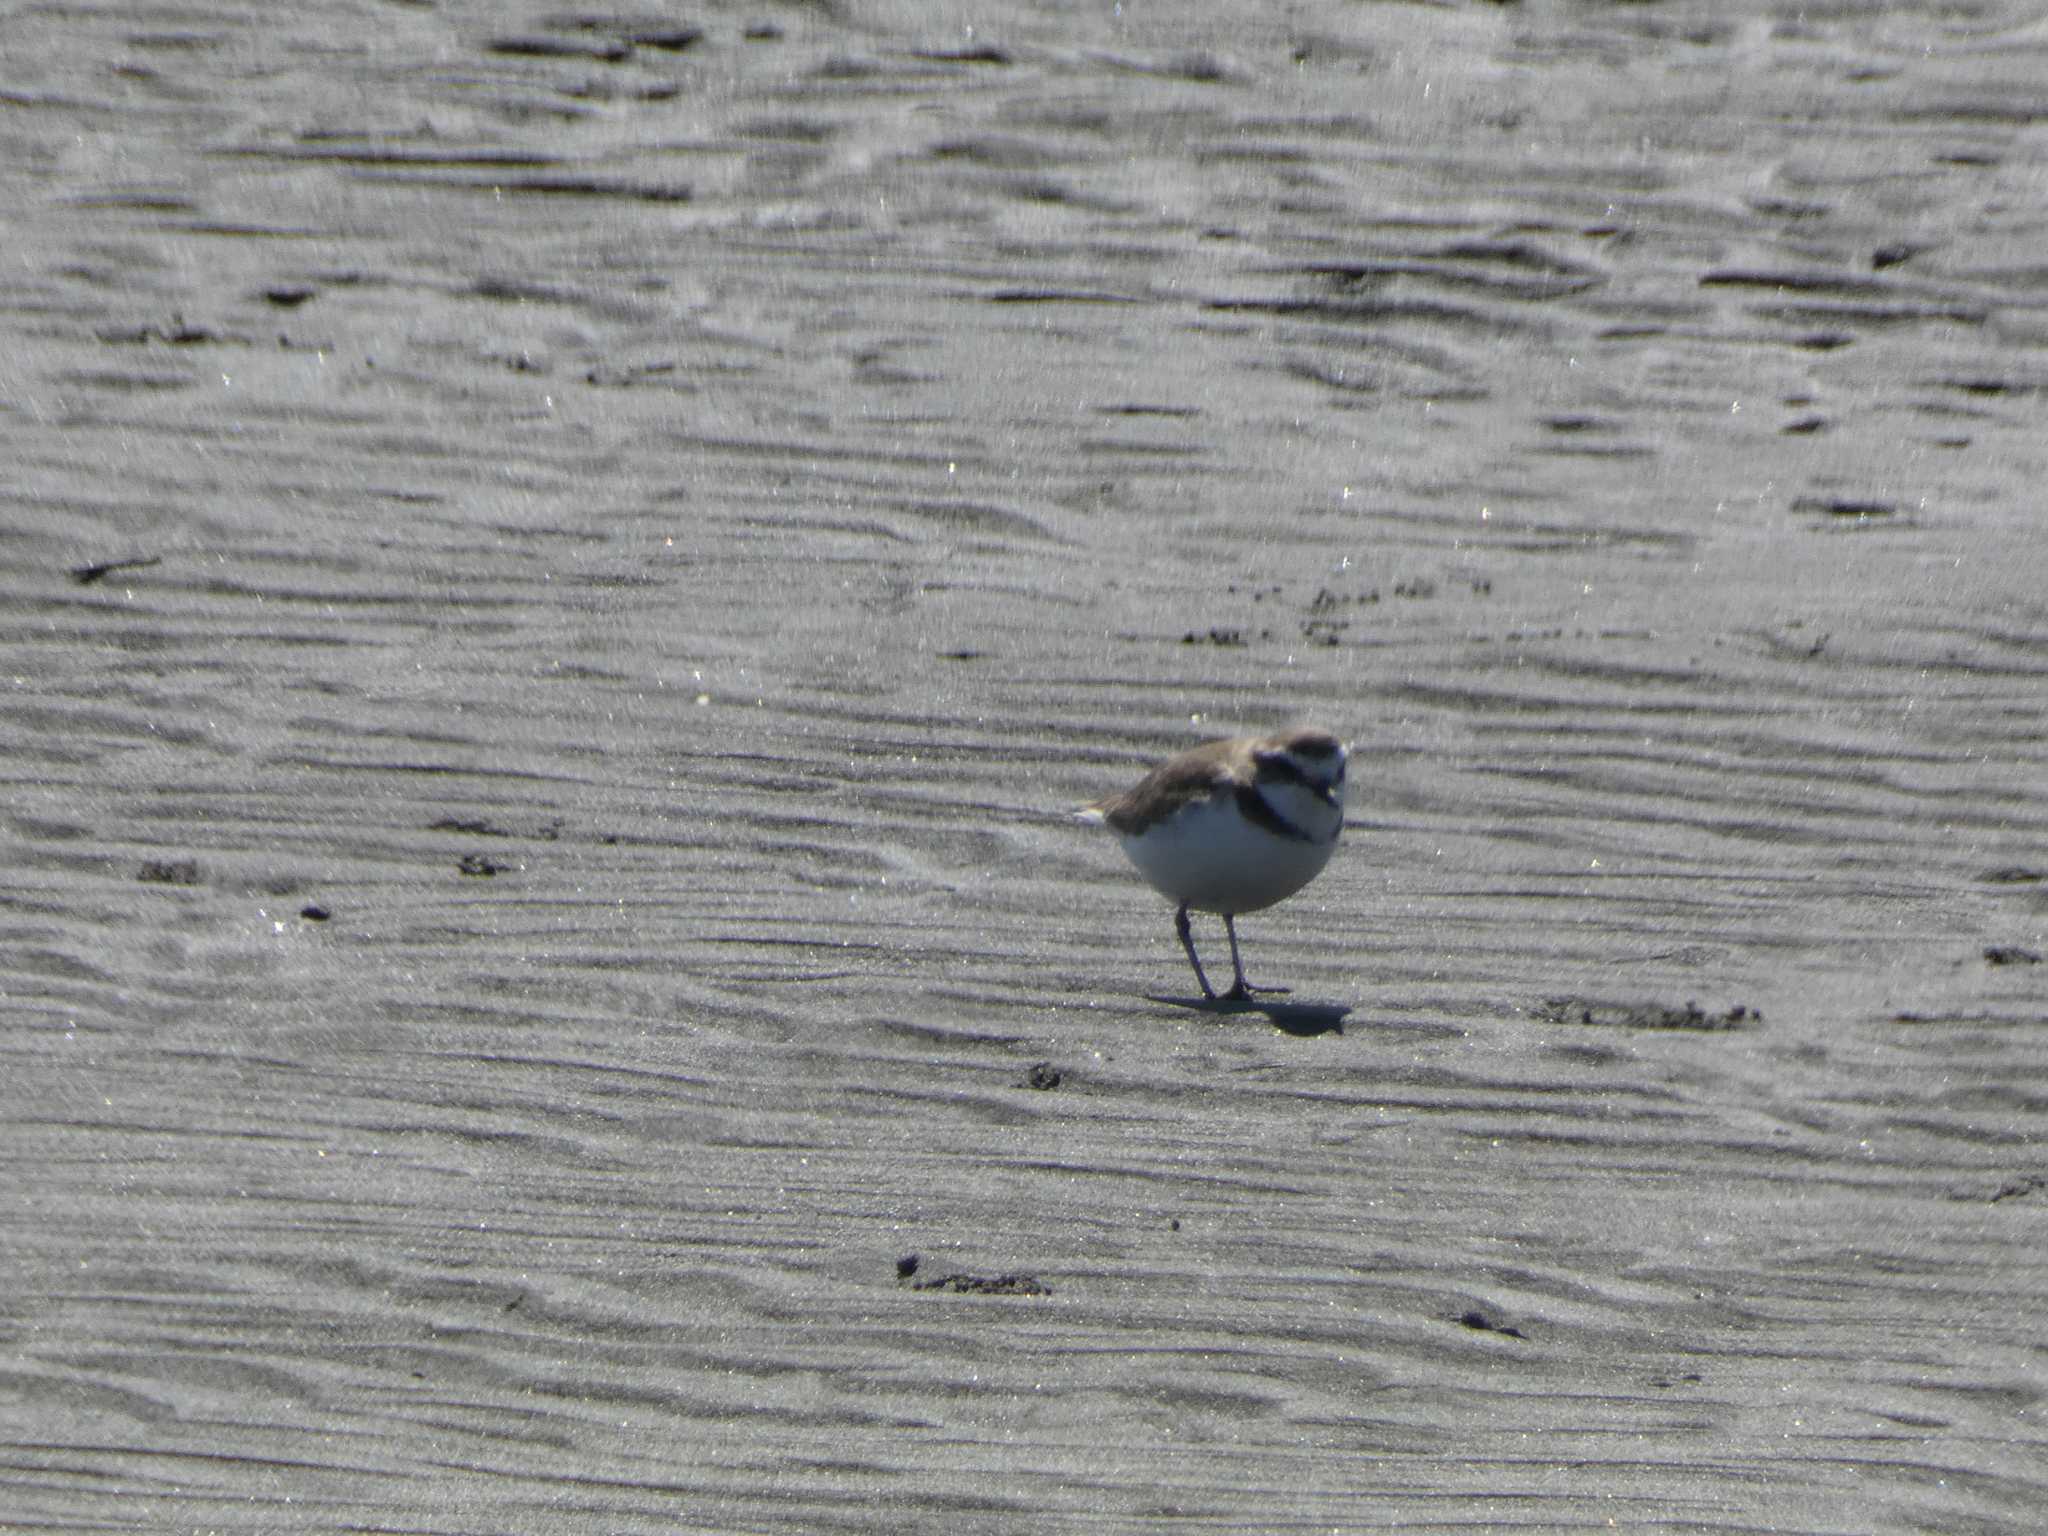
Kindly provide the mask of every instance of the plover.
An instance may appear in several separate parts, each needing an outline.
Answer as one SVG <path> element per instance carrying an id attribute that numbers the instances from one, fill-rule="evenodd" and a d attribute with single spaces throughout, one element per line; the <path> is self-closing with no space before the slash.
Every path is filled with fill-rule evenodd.
<path id="1" fill-rule="evenodd" d="M 1299 891 L 1325 867 L 1342 831 L 1346 750 L 1336 736 L 1322 729 L 1304 728 L 1273 736 L 1221 739 L 1193 747 L 1156 767 L 1127 792 L 1084 808 L 1078 815 L 1116 831 L 1127 855 L 1153 886 L 1177 904 L 1175 928 L 1206 999 L 1215 999 L 1190 935 L 1190 910 L 1221 914 L 1230 943 L 1235 983 L 1223 1000 L 1242 1001 L 1256 991 L 1285 991 L 1277 987 L 1253 988 L 1245 979 L 1234 927 L 1234 916 L 1268 907 Z"/>

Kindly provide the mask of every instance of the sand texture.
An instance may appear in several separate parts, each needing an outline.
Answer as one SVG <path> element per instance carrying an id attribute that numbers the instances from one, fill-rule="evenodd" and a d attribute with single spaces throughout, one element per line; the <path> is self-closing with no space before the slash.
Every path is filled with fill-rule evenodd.
<path id="1" fill-rule="evenodd" d="M 0 17 L 0 1531 L 284 1533 L 1345 1532 L 2031 1533 L 2048 1500 L 2048 25 L 2021 3 L 1056 5 L 51 4 Z M 1308 721 L 1354 743 L 1345 843 L 1317 884 L 1240 926 L 1252 979 L 1294 988 L 1259 1008 L 1199 1008 L 1163 902 L 1070 810 L 1199 738 Z"/>

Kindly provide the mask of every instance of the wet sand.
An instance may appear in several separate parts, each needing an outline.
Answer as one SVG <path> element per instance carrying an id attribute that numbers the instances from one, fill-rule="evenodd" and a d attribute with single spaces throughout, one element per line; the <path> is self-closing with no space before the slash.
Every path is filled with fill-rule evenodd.
<path id="1" fill-rule="evenodd" d="M 951 10 L 823 5 L 577 12 L 487 6 L 43 7 L 14 15 L 0 85 L 9 276 L 0 300 L 0 836 L 0 1159 L 0 1527 L 156 1531 L 2034 1531 L 2048 1502 L 2048 533 L 2045 29 L 2024 6 L 1824 10 L 1678 5 L 1307 5 L 1223 31 L 1200 6 Z M 1163 904 L 1068 810 L 1207 734 L 1324 722 L 1355 744 L 1345 846 L 1308 892 L 1240 925 L 1253 978 L 1295 989 L 1262 1009 L 1201 1009 Z"/>

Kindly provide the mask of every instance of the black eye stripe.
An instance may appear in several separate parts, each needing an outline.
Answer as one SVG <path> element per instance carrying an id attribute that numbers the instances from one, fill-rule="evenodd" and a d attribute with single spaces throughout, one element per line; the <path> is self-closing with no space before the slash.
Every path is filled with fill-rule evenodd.
<path id="1" fill-rule="evenodd" d="M 1309 782 L 1307 776 L 1292 757 L 1280 753 L 1260 754 L 1258 764 L 1271 778 L 1303 784 Z"/>
<path id="2" fill-rule="evenodd" d="M 1321 781 L 1311 778 L 1293 757 L 1279 753 L 1261 753 L 1257 759 L 1259 766 L 1271 779 L 1299 784 L 1312 789 L 1320 787 Z M 1340 763 L 1330 783 L 1343 782 L 1345 767 Z"/>

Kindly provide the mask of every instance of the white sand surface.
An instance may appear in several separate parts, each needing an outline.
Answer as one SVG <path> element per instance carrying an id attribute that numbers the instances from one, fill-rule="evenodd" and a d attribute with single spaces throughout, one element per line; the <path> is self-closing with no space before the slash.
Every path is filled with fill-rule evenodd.
<path id="1" fill-rule="evenodd" d="M 1438 4 L 963 6 L 83 5 L 11 7 L 0 52 L 0 1167 L 0 1529 L 29 1531 L 782 1532 L 1328 1531 L 2029 1533 L 2048 1506 L 2048 470 L 2048 36 L 2033 6 Z M 1200 1010 L 1162 903 L 1067 811 L 1202 736 L 1307 721 L 1342 731 L 1355 754 L 1345 846 L 1315 886 L 1240 926 L 1253 978 L 1295 988 L 1271 1009 Z"/>

